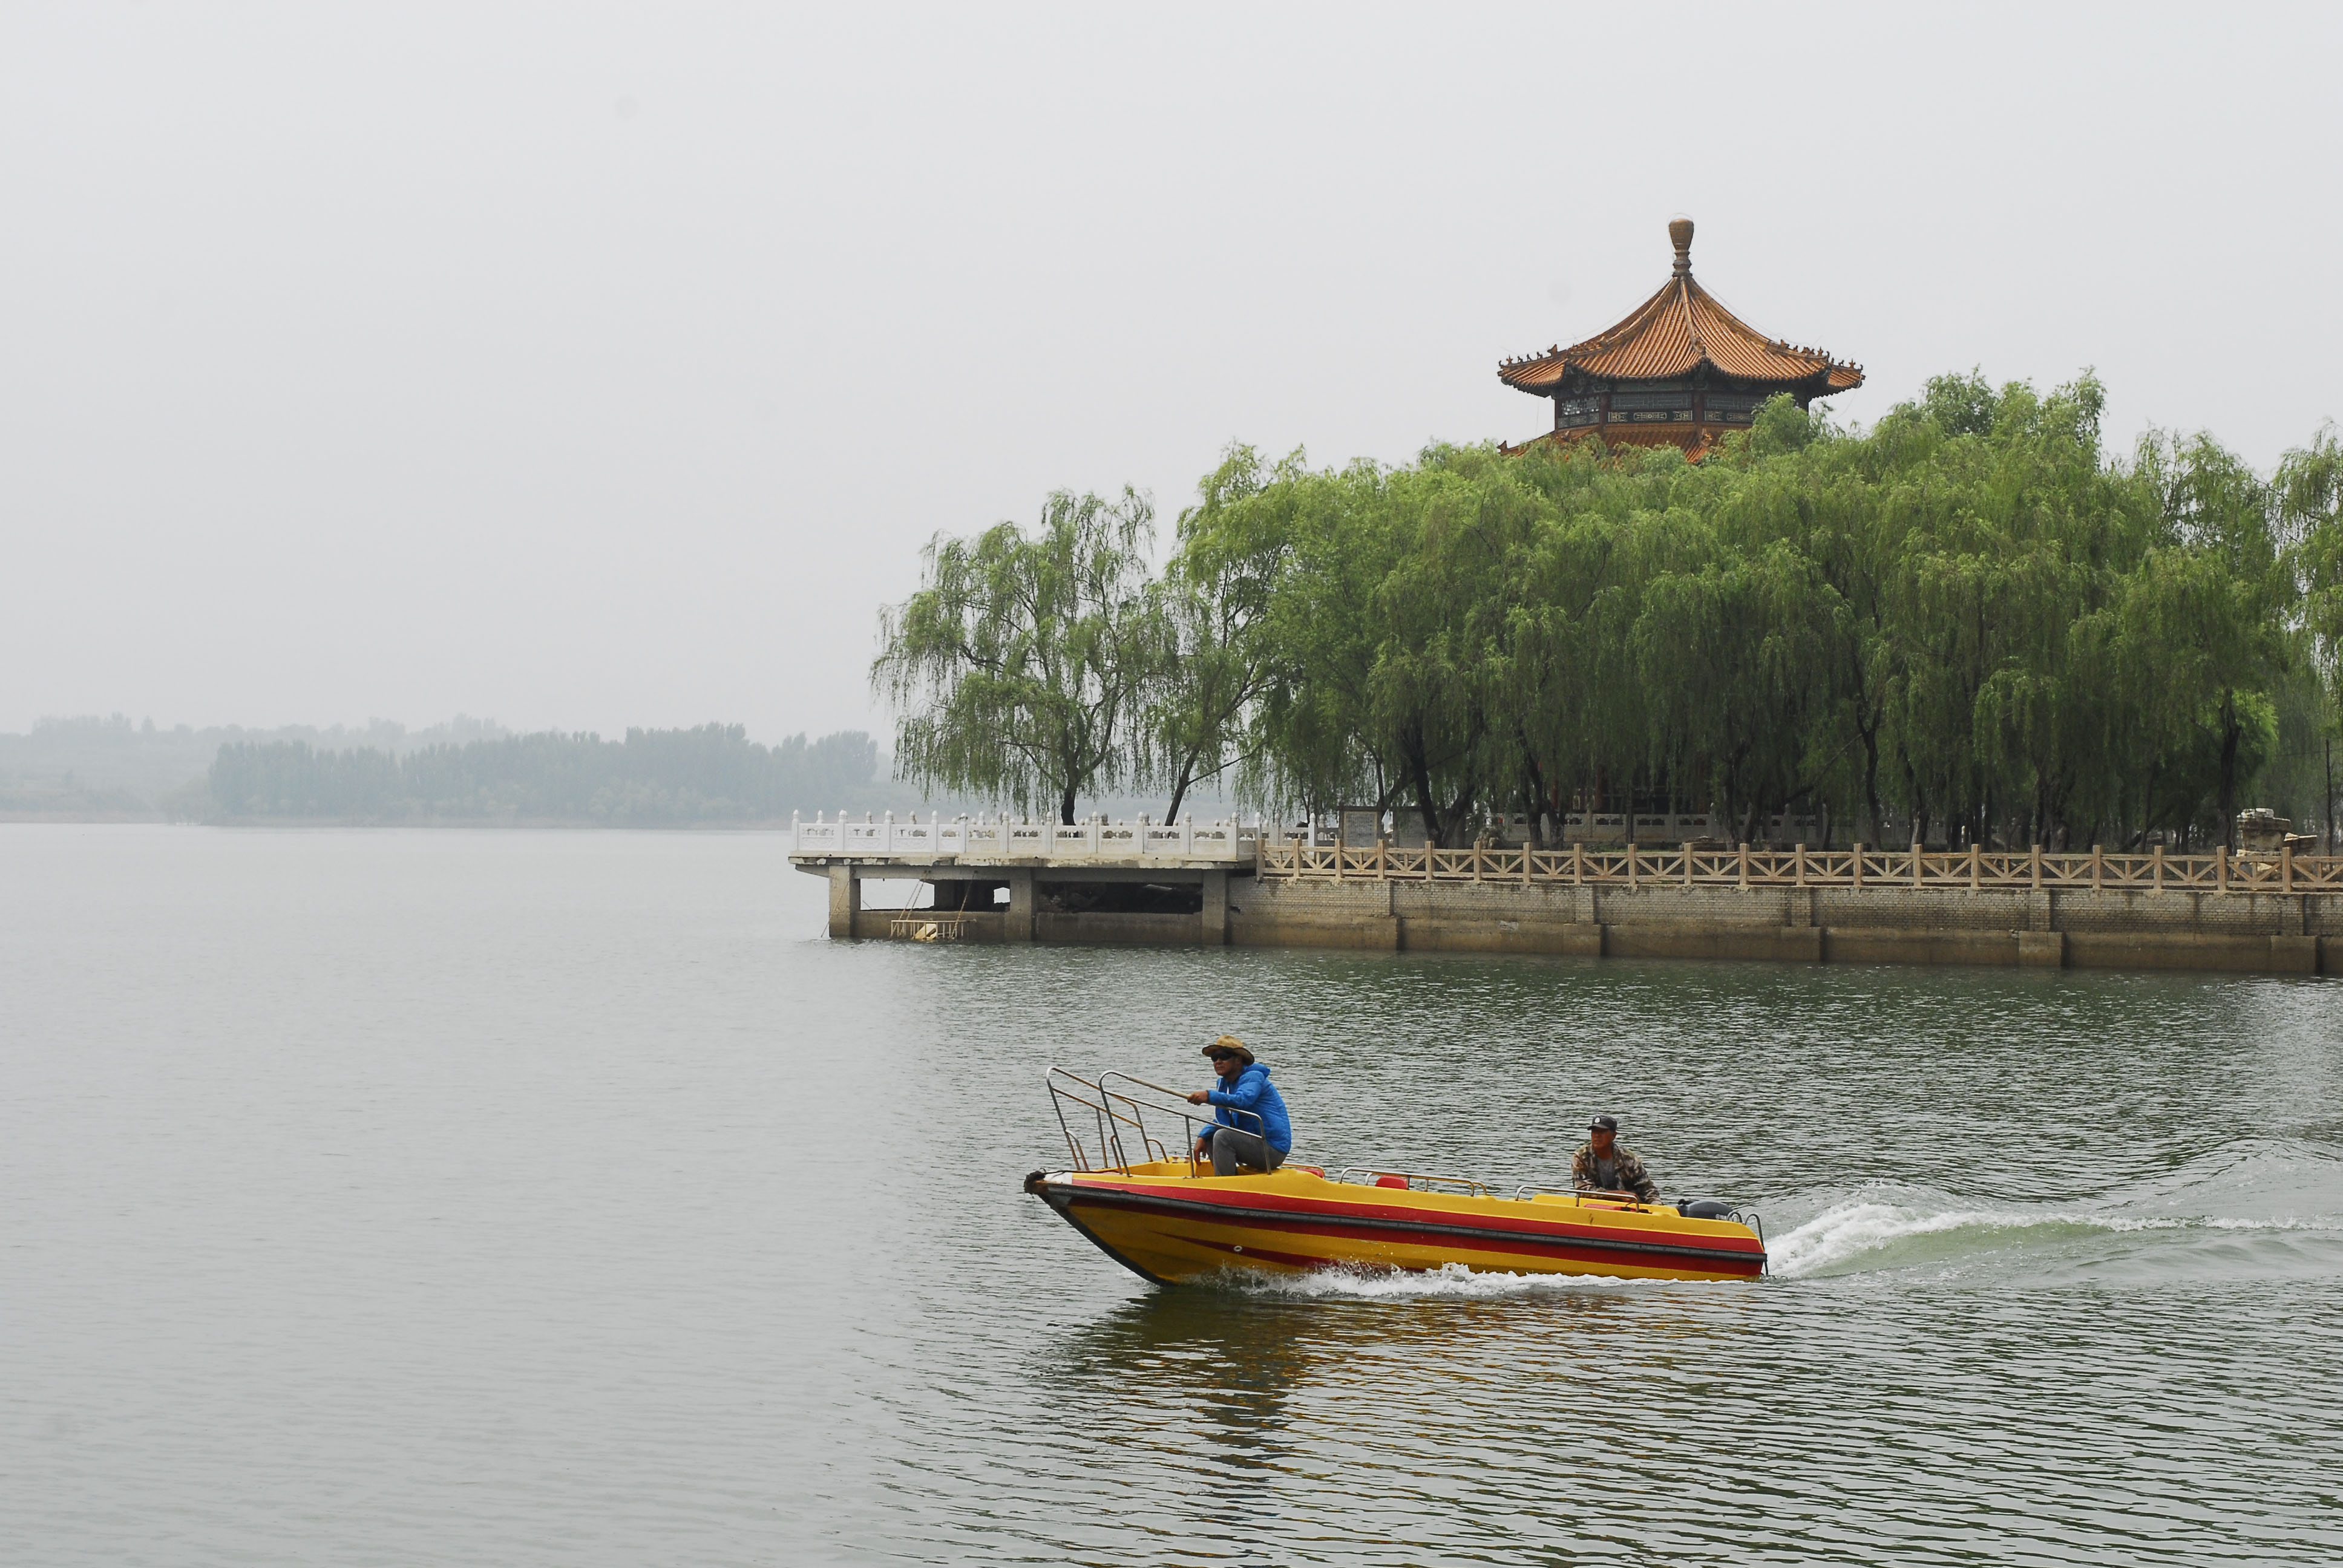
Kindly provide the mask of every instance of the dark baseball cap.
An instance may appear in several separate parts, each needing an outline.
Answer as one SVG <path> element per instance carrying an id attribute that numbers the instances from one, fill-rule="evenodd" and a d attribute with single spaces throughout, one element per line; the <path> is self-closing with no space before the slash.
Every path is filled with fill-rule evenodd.
<path id="1" fill-rule="evenodd" d="M 1616 1119 L 1609 1115 L 1595 1115 L 1589 1123 L 1589 1130 L 1616 1132 L 1618 1125 Z"/>

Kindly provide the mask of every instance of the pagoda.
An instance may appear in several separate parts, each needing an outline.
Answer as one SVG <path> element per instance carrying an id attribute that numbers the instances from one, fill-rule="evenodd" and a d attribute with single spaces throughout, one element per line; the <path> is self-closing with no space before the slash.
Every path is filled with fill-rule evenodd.
<path id="1" fill-rule="evenodd" d="M 1582 343 L 1503 361 L 1498 373 L 1505 385 L 1554 401 L 1553 430 L 1540 441 L 1577 441 L 1593 436 L 1610 445 L 1675 445 L 1697 457 L 1725 433 L 1748 427 L 1757 406 L 1775 394 L 1788 393 L 1805 409 L 1814 398 L 1854 389 L 1865 380 L 1860 366 L 1834 359 L 1827 352 L 1765 337 L 1735 317 L 1693 278 L 1690 262 L 1693 221 L 1679 217 L 1667 226 L 1674 252 L 1673 275 L 1663 287 L 1616 326 Z"/>

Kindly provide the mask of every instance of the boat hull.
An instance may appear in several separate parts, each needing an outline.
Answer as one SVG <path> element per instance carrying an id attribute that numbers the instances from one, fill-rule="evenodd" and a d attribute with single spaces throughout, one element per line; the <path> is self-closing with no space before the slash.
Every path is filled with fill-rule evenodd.
<path id="1" fill-rule="evenodd" d="M 1552 1197 L 1519 1199 L 1332 1183 L 1308 1169 L 1223 1178 L 1192 1175 L 1183 1161 L 1119 1171 L 1035 1172 L 1026 1187 L 1115 1261 L 1159 1284 L 1187 1283 L 1234 1271 L 1289 1274 L 1342 1268 L 1430 1271 L 1455 1265 L 1478 1272 L 1690 1280 L 1752 1279 L 1765 1271 L 1764 1243 L 1750 1227 L 1733 1221 L 1684 1219 L 1673 1209 Z"/>

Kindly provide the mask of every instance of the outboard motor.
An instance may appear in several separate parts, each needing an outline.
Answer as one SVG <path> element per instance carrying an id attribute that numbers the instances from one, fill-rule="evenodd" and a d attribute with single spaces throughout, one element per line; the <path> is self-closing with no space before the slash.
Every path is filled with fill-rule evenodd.
<path id="1" fill-rule="evenodd" d="M 1727 1219 L 1734 1211 L 1734 1205 L 1725 1201 L 1710 1199 L 1682 1201 L 1677 1206 L 1682 1217 L 1713 1220 Z"/>

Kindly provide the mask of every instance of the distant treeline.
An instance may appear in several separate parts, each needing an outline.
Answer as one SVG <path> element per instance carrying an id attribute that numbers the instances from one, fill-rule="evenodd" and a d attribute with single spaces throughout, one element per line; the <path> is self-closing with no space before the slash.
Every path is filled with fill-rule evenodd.
<path id="1" fill-rule="evenodd" d="M 203 787 L 206 770 L 223 744 L 303 741 L 328 750 L 368 744 L 396 753 L 432 745 L 497 738 L 510 733 L 493 720 L 462 716 L 419 730 L 377 718 L 362 727 L 290 725 L 270 730 L 234 725 L 158 727 L 150 718 L 141 724 L 118 712 L 109 716 L 45 716 L 25 734 L 0 734 L 0 820 L 150 820 L 167 816 L 203 816 L 210 809 Z"/>
<path id="2" fill-rule="evenodd" d="M 422 747 L 401 754 L 373 747 L 325 750 L 300 741 L 235 742 L 220 747 L 206 777 L 212 813 L 225 819 L 569 820 L 626 825 L 763 821 L 870 801 L 880 791 L 878 746 L 868 733 L 847 730 L 810 740 L 802 733 L 769 747 L 749 740 L 744 727 L 710 724 L 689 729 L 629 729 L 622 741 L 606 741 L 598 735 L 548 732 Z"/>

